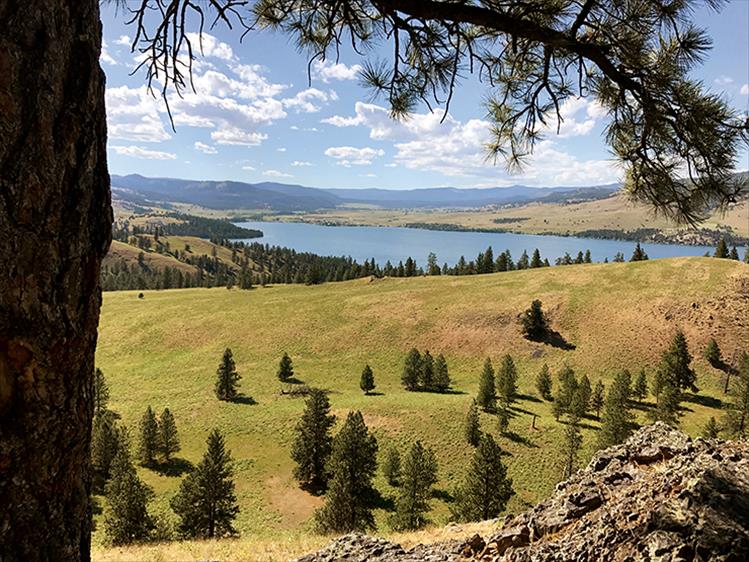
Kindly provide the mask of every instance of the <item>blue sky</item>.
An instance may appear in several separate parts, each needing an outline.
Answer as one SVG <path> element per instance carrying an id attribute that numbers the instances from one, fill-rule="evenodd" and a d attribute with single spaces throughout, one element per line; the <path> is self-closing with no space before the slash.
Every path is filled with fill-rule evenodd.
<path id="1" fill-rule="evenodd" d="M 602 184 L 618 181 L 621 172 L 611 159 L 601 134 L 607 117 L 591 99 L 568 100 L 563 109 L 565 120 L 559 136 L 552 130 L 538 146 L 528 166 L 520 174 L 510 175 L 502 166 L 486 162 L 482 148 L 488 125 L 481 102 L 487 87 L 468 76 L 457 89 L 448 115 L 441 124 L 442 113 L 431 113 L 423 106 L 407 122 L 390 121 L 382 100 L 374 100 L 358 81 L 356 72 L 362 62 L 358 55 L 345 52 L 337 65 L 331 61 L 313 67 L 312 83 L 308 84 L 307 61 L 283 35 L 265 32 L 249 36 L 240 44 L 238 34 L 219 26 L 203 37 L 203 55 L 197 60 L 194 74 L 197 93 L 170 97 L 177 131 L 172 130 L 162 101 L 146 93 L 144 71 L 129 76 L 137 62 L 129 47 L 135 30 L 125 24 L 127 14 L 103 5 L 104 41 L 102 64 L 107 76 L 107 105 L 109 128 L 109 164 L 111 173 L 213 180 L 274 181 L 320 187 L 377 187 L 397 189 L 440 186 L 487 187 L 521 184 L 541 186 Z M 749 109 L 749 0 L 734 0 L 719 13 L 698 11 L 695 21 L 708 29 L 715 46 L 695 76 L 742 111 Z M 749 169 L 749 156 L 743 156 L 736 168 Z"/>

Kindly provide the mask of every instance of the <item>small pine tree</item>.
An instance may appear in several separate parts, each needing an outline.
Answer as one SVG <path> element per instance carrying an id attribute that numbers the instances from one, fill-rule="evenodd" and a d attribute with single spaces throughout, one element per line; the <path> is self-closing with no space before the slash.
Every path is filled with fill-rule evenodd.
<path id="1" fill-rule="evenodd" d="M 101 369 L 97 368 L 96 367 L 94 375 L 93 400 L 94 404 L 94 416 L 95 416 L 106 410 L 110 395 L 108 386 L 103 373 Z"/>
<path id="2" fill-rule="evenodd" d="M 574 416 L 565 427 L 564 432 L 564 437 L 562 443 L 562 449 L 564 461 L 563 475 L 563 479 L 567 479 L 574 473 L 579 452 L 582 445 L 582 437 L 579 426 L 579 419 Z"/>
<path id="3" fill-rule="evenodd" d="M 107 507 L 104 517 L 104 531 L 107 542 L 115 546 L 123 545 L 147 540 L 154 527 L 153 522 L 147 511 L 147 504 L 152 495 L 152 491 L 138 478 L 136 470 L 131 461 L 126 442 L 123 440 L 112 465 L 111 477 L 105 488 L 105 494 L 107 501 Z"/>
<path id="4" fill-rule="evenodd" d="M 215 386 L 215 391 L 216 395 L 219 400 L 230 401 L 237 397 L 237 386 L 241 376 L 237 373 L 231 349 L 227 347 L 223 354 L 222 359 L 217 370 L 217 378 Z"/>
<path id="5" fill-rule="evenodd" d="M 140 421 L 139 428 L 138 455 L 138 459 L 141 464 L 145 466 L 151 466 L 155 463 L 155 458 L 159 450 L 159 431 L 157 419 L 150 405 L 149 405 Z"/>
<path id="6" fill-rule="evenodd" d="M 695 392 L 698 390 L 695 384 L 696 380 L 696 374 L 691 367 L 691 363 L 692 357 L 688 349 L 686 338 L 683 331 L 679 330 L 675 335 L 669 347 L 663 354 L 658 369 L 663 379 L 668 380 L 676 389 L 683 390 L 688 388 Z"/>
<path id="7" fill-rule="evenodd" d="M 749 433 L 749 353 L 743 352 L 739 361 L 738 373 L 737 380 L 731 391 L 732 399 L 727 411 L 724 424 L 727 433 L 732 437 L 745 439 Z"/>
<path id="8" fill-rule="evenodd" d="M 496 404 L 496 395 L 494 371 L 490 358 L 487 357 L 485 361 L 484 366 L 479 383 L 479 388 L 477 398 L 478 405 L 485 411 L 490 411 L 494 409 Z"/>
<path id="9" fill-rule="evenodd" d="M 434 380 L 433 378 L 434 389 L 439 392 L 446 392 L 449 390 L 451 383 L 447 363 L 443 355 L 439 354 L 436 359 L 434 365 Z"/>
<path id="10" fill-rule="evenodd" d="M 523 314 L 521 318 L 522 331 L 525 337 L 533 341 L 542 341 L 548 335 L 549 329 L 547 320 L 542 308 L 542 304 L 540 300 L 534 300 L 531 305 Z"/>
<path id="11" fill-rule="evenodd" d="M 548 401 L 552 399 L 552 386 L 553 384 L 548 365 L 544 363 L 536 379 L 536 387 L 541 397 Z"/>
<path id="12" fill-rule="evenodd" d="M 681 395 L 680 389 L 676 387 L 670 379 L 664 377 L 660 385 L 656 406 L 650 413 L 650 418 L 654 421 L 661 421 L 675 427 L 679 422 Z"/>
<path id="13" fill-rule="evenodd" d="M 428 391 L 433 389 L 434 367 L 434 361 L 429 351 L 427 349 L 421 357 L 421 364 L 419 374 L 419 384 L 422 389 Z"/>
<path id="14" fill-rule="evenodd" d="M 605 388 L 602 382 L 599 380 L 596 384 L 593 391 L 591 398 L 591 409 L 596 412 L 596 418 L 600 420 L 600 411 L 604 404 L 604 396 Z"/>
<path id="15" fill-rule="evenodd" d="M 647 378 L 644 369 L 640 369 L 633 388 L 633 394 L 639 401 L 643 401 L 648 395 L 648 389 Z"/>
<path id="16" fill-rule="evenodd" d="M 400 455 L 396 447 L 393 446 L 388 449 L 382 468 L 383 473 L 389 485 L 396 487 L 400 485 L 401 473 L 401 462 Z"/>
<path id="17" fill-rule="evenodd" d="M 542 263 L 540 252 L 538 248 L 536 248 L 533 253 L 532 256 L 530 263 L 530 267 L 533 268 L 539 268 L 543 266 L 543 261 Z"/>
<path id="18" fill-rule="evenodd" d="M 361 375 L 360 382 L 360 387 L 362 391 L 364 391 L 365 395 L 369 395 L 370 392 L 375 389 L 375 384 L 373 372 L 368 363 L 364 368 Z"/>
<path id="19" fill-rule="evenodd" d="M 702 436 L 706 439 L 713 439 L 717 438 L 720 432 L 720 428 L 715 418 L 711 416 L 705 425 L 702 432 Z"/>
<path id="20" fill-rule="evenodd" d="M 401 379 L 402 383 L 406 390 L 413 391 L 418 388 L 421 368 L 421 356 L 418 350 L 413 347 L 407 354 Z"/>
<path id="21" fill-rule="evenodd" d="M 296 436 L 292 446 L 291 457 L 297 464 L 294 470 L 294 476 L 302 486 L 316 492 L 324 491 L 328 481 L 328 474 L 326 466 L 332 449 L 332 438 L 330 434 L 331 429 L 335 422 L 335 416 L 330 415 L 330 404 L 326 393 L 319 389 L 312 389 L 306 400 L 305 409 L 295 429 Z"/>
<path id="22" fill-rule="evenodd" d="M 578 389 L 578 407 L 577 412 L 579 417 L 583 417 L 588 411 L 590 407 L 590 403 L 592 396 L 592 389 L 590 381 L 587 375 L 583 374 L 579 382 Z"/>
<path id="23" fill-rule="evenodd" d="M 630 376 L 625 370 L 616 375 L 605 399 L 601 422 L 601 429 L 598 436 L 598 442 L 599 448 L 605 448 L 623 442 L 631 432 L 631 415 L 628 402 L 630 391 Z"/>
<path id="24" fill-rule="evenodd" d="M 432 450 L 417 441 L 412 447 L 403 464 L 402 476 L 400 489 L 396 501 L 396 509 L 392 521 L 392 525 L 395 530 L 415 530 L 421 528 L 427 523 L 426 514 L 429 510 L 429 499 L 431 495 L 432 486 L 437 482 L 437 472 L 438 468 L 436 458 Z"/>
<path id="25" fill-rule="evenodd" d="M 469 407 L 466 417 L 464 433 L 466 441 L 471 445 L 475 447 L 478 446 L 481 436 L 480 421 L 480 417 L 476 400 L 474 399 Z"/>
<path id="26" fill-rule="evenodd" d="M 578 391 L 579 383 L 576 377 L 573 369 L 565 365 L 558 375 L 559 382 L 552 407 L 555 417 L 558 421 L 561 414 L 569 413 L 573 405 L 573 401 Z M 582 406 L 581 402 L 579 399 L 576 405 Z"/>
<path id="27" fill-rule="evenodd" d="M 159 450 L 163 457 L 165 462 L 168 463 L 171 461 L 172 455 L 180 450 L 180 445 L 178 433 L 174 418 L 169 409 L 165 408 L 160 417 L 158 426 L 159 434 Z"/>
<path id="28" fill-rule="evenodd" d="M 642 248 L 639 242 L 638 242 L 632 256 L 630 260 L 632 262 L 648 260 L 649 258 L 646 252 Z"/>
<path id="29" fill-rule="evenodd" d="M 740 260 L 737 247 L 734 245 L 731 250 L 729 256 L 730 259 L 738 261 Z"/>
<path id="30" fill-rule="evenodd" d="M 503 405 L 503 406 L 499 408 L 497 415 L 498 421 L 498 430 L 501 435 L 506 435 L 508 431 L 509 427 L 510 419 L 509 408 Z"/>
<path id="31" fill-rule="evenodd" d="M 91 446 L 91 456 L 93 468 L 96 474 L 102 482 L 110 478 L 113 461 L 122 445 L 122 433 L 120 429 L 117 425 L 113 415 L 108 410 L 102 410 L 94 417 L 92 429 Z"/>
<path id="32" fill-rule="evenodd" d="M 517 393 L 517 370 L 511 356 L 507 353 L 503 358 L 497 373 L 496 384 L 498 398 L 505 408 L 509 407 L 514 400 Z"/>
<path id="33" fill-rule="evenodd" d="M 372 509 L 372 501 L 375 493 L 372 484 L 377 465 L 377 441 L 369 432 L 359 411 L 349 413 L 343 426 L 333 441 L 333 450 L 327 467 L 332 476 L 326 496 L 326 502 L 315 514 L 318 530 L 324 533 L 336 532 L 343 533 L 364 531 L 375 527 Z"/>
<path id="34" fill-rule="evenodd" d="M 502 461 L 500 448 L 490 434 L 483 434 L 479 446 L 475 449 L 470 466 L 462 486 L 457 489 L 455 495 L 455 501 L 452 507 L 453 515 L 456 519 L 464 521 L 480 521 L 495 518 L 504 510 L 508 501 L 514 493 L 511 479 L 507 478 L 507 471 Z"/>
<path id="35" fill-rule="evenodd" d="M 705 352 L 704 356 L 707 362 L 712 366 L 716 368 L 720 367 L 722 363 L 721 351 L 715 339 L 711 338 L 708 342 Z"/>
<path id="36" fill-rule="evenodd" d="M 714 257 L 719 258 L 727 259 L 729 256 L 728 246 L 726 241 L 724 237 L 721 237 L 717 245 L 714 255 Z"/>
<path id="37" fill-rule="evenodd" d="M 183 480 L 177 493 L 170 502 L 171 507 L 180 520 L 178 527 L 180 534 L 187 538 L 212 538 L 236 534 L 232 524 L 239 511 L 234 490 L 233 473 L 231 465 L 232 461 L 230 452 L 226 450 L 223 435 L 215 428 L 209 435 L 207 442 L 207 449 L 200 463 Z"/>
<path id="38" fill-rule="evenodd" d="M 285 351 L 279 363 L 279 367 L 277 373 L 277 377 L 280 382 L 285 383 L 290 381 L 294 377 L 294 373 L 292 361 L 288 354 Z"/>

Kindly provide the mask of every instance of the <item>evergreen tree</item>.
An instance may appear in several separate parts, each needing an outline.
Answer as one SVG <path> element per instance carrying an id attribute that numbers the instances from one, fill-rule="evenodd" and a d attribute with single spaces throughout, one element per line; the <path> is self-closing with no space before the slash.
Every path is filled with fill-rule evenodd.
<path id="1" fill-rule="evenodd" d="M 429 499 L 431 495 L 432 486 L 437 482 L 437 463 L 435 455 L 431 449 L 416 441 L 404 461 L 400 488 L 396 501 L 396 509 L 392 521 L 392 525 L 395 530 L 416 530 L 426 525 L 426 514 L 429 510 Z"/>
<path id="2" fill-rule="evenodd" d="M 372 484 L 377 465 L 377 441 L 369 432 L 359 411 L 349 413 L 343 426 L 333 441 L 333 449 L 328 465 L 328 470 L 332 476 L 326 496 L 326 502 L 315 514 L 318 529 L 325 533 L 333 532 L 344 533 L 363 531 L 374 528 L 374 518 L 372 512 L 373 497 L 375 493 Z"/>
<path id="3" fill-rule="evenodd" d="M 291 359 L 288 354 L 284 352 L 279 364 L 277 375 L 278 380 L 283 383 L 289 382 L 294 376 L 293 364 Z"/>
<path id="4" fill-rule="evenodd" d="M 107 507 L 104 517 L 104 531 L 107 542 L 115 546 L 146 541 L 154 527 L 153 521 L 147 512 L 147 504 L 152 495 L 152 491 L 140 480 L 130 459 L 127 444 L 123 441 L 113 462 L 111 477 L 105 488 L 105 494 L 107 501 Z"/>
<path id="5" fill-rule="evenodd" d="M 675 335 L 669 348 L 663 354 L 658 369 L 664 379 L 668 380 L 673 386 L 680 390 L 689 388 L 695 392 L 699 391 L 695 385 L 696 375 L 691 366 L 692 357 L 689 351 L 686 339 L 683 331 L 679 330 Z"/>
<path id="6" fill-rule="evenodd" d="M 587 375 L 583 374 L 579 382 L 578 389 L 579 399 L 578 397 L 579 405 L 577 411 L 580 417 L 583 417 L 588 411 L 590 407 L 590 403 L 592 396 L 592 389 L 590 381 Z"/>
<path id="7" fill-rule="evenodd" d="M 542 262 L 540 253 L 538 248 L 534 249 L 530 263 L 530 268 L 539 268 L 543 266 L 543 262 Z"/>
<path id="8" fill-rule="evenodd" d="M 544 313 L 542 309 L 542 304 L 540 300 L 534 300 L 530 308 L 525 311 L 521 319 L 522 329 L 524 336 L 533 341 L 541 341 L 548 335 L 549 327 Z"/>
<path id="9" fill-rule="evenodd" d="M 139 462 L 145 466 L 151 466 L 155 463 L 155 458 L 158 452 L 160 444 L 158 423 L 155 415 L 149 404 L 140 422 L 139 427 L 138 458 Z"/>
<path id="10" fill-rule="evenodd" d="M 647 397 L 648 393 L 648 389 L 647 378 L 644 369 L 640 369 L 639 373 L 635 382 L 633 390 L 633 394 L 639 401 L 643 401 Z"/>
<path id="11" fill-rule="evenodd" d="M 675 427 L 679 422 L 681 395 L 680 389 L 674 385 L 673 381 L 664 376 L 661 380 L 656 406 L 650 413 L 650 416 L 653 421 L 661 421 Z"/>
<path id="12" fill-rule="evenodd" d="M 426 350 L 421 359 L 421 364 L 419 381 L 420 385 L 423 390 L 432 390 L 433 386 L 434 370 L 434 362 L 432 357 L 428 350 Z"/>
<path id="13" fill-rule="evenodd" d="M 158 426 L 159 434 L 159 445 L 158 449 L 163 456 L 165 462 L 169 463 L 172 455 L 180 450 L 180 443 L 175 421 L 173 416 L 168 408 L 165 408 L 160 417 Z"/>
<path id="14" fill-rule="evenodd" d="M 445 392 L 450 389 L 451 382 L 449 374 L 447 362 L 442 354 L 439 354 L 434 363 L 434 374 L 433 385 L 435 390 L 439 392 Z"/>
<path id="15" fill-rule="evenodd" d="M 466 417 L 464 433 L 466 441 L 471 445 L 475 447 L 478 446 L 481 437 L 480 422 L 480 415 L 478 409 L 476 400 L 474 399 L 469 407 Z"/>
<path id="16" fill-rule="evenodd" d="M 91 452 L 92 466 L 99 478 L 103 481 L 109 480 L 113 462 L 122 445 L 122 433 L 116 422 L 112 413 L 106 410 L 102 410 L 94 417 L 92 429 L 91 446 Z"/>
<path id="17" fill-rule="evenodd" d="M 507 478 L 507 472 L 501 457 L 501 450 L 490 434 L 483 434 L 478 447 L 475 449 L 469 470 L 461 487 L 456 490 L 454 503 L 452 508 L 453 514 L 458 520 L 467 521 L 481 521 L 495 518 L 504 510 L 509 499 L 514 493 L 511 479 Z"/>
<path id="18" fill-rule="evenodd" d="M 559 383 L 552 407 L 555 416 L 558 421 L 561 414 L 572 412 L 573 402 L 578 391 L 579 383 L 572 368 L 565 365 L 558 375 Z M 578 399 L 577 407 L 581 407 L 581 401 Z"/>
<path id="19" fill-rule="evenodd" d="M 579 426 L 579 418 L 573 416 L 565 427 L 564 432 L 564 437 L 562 443 L 562 447 L 564 462 L 563 479 L 567 479 L 574 473 L 579 452 L 582 445 L 582 437 Z"/>
<path id="20" fill-rule="evenodd" d="M 327 463 L 332 449 L 332 439 L 330 432 L 336 418 L 330 414 L 330 404 L 326 393 L 319 389 L 311 389 L 305 403 L 305 409 L 296 427 L 296 436 L 292 446 L 291 456 L 297 465 L 294 470 L 294 475 L 301 485 L 315 492 L 324 490 L 328 481 Z"/>
<path id="21" fill-rule="evenodd" d="M 419 381 L 421 369 L 421 356 L 418 350 L 413 347 L 407 354 L 401 379 L 403 385 L 406 390 L 413 391 L 417 389 Z"/>
<path id="22" fill-rule="evenodd" d="M 722 363 L 721 351 L 715 339 L 711 338 L 708 342 L 705 352 L 704 356 L 707 362 L 712 366 L 716 368 L 720 367 Z"/>
<path id="23" fill-rule="evenodd" d="M 489 411 L 494 409 L 496 404 L 496 395 L 494 371 L 490 358 L 487 357 L 485 361 L 482 373 L 480 378 L 478 394 L 476 399 L 479 406 L 485 411 Z"/>
<path id="24" fill-rule="evenodd" d="M 731 250 L 729 256 L 730 259 L 738 261 L 740 260 L 737 247 L 734 245 Z"/>
<path id="25" fill-rule="evenodd" d="M 215 386 L 215 391 L 216 395 L 219 400 L 230 401 L 237 397 L 237 386 L 241 376 L 237 373 L 231 350 L 230 348 L 226 348 L 223 354 L 222 359 L 217 370 L 217 378 Z"/>
<path id="26" fill-rule="evenodd" d="M 181 535 L 187 538 L 212 538 L 236 534 L 232 524 L 239 511 L 234 491 L 232 460 L 230 453 L 225 447 L 224 438 L 218 430 L 214 428 L 207 439 L 207 450 L 199 464 L 181 482 L 179 490 L 169 504 L 180 520 L 178 528 Z"/>
<path id="27" fill-rule="evenodd" d="M 713 439 L 718 437 L 720 432 L 720 428 L 715 418 L 711 416 L 704 426 L 702 433 L 703 438 L 708 439 Z"/>
<path id="28" fill-rule="evenodd" d="M 504 435 L 508 432 L 510 420 L 510 415 L 508 406 L 502 405 L 499 409 L 497 413 L 498 423 L 498 429 L 500 434 Z"/>
<path id="29" fill-rule="evenodd" d="M 496 384 L 498 398 L 505 408 L 508 408 L 514 400 L 517 393 L 517 370 L 511 356 L 507 353 L 503 358 L 497 373 Z"/>
<path id="30" fill-rule="evenodd" d="M 392 445 L 388 450 L 382 468 L 383 473 L 389 485 L 396 487 L 400 485 L 401 473 L 401 462 L 400 455 L 397 448 Z"/>
<path id="31" fill-rule="evenodd" d="M 596 411 L 596 418 L 600 420 L 600 411 L 604 404 L 604 396 L 605 388 L 602 382 L 599 380 L 596 384 L 593 391 L 590 404 L 592 410 Z"/>
<path id="32" fill-rule="evenodd" d="M 588 264 L 592 263 L 592 258 L 591 253 L 589 249 L 587 249 L 584 256 L 584 263 Z"/>
<path id="33" fill-rule="evenodd" d="M 536 387 L 541 397 L 547 401 L 552 399 L 552 380 L 548 366 L 545 362 L 536 378 Z"/>
<path id="34" fill-rule="evenodd" d="M 714 257 L 726 259 L 730 257 L 729 256 L 728 246 L 724 237 L 721 237 L 717 245 L 714 255 Z"/>
<path id="35" fill-rule="evenodd" d="M 629 396 L 630 377 L 625 370 L 616 375 L 605 399 L 598 441 L 599 448 L 605 448 L 623 442 L 631 432 L 631 415 L 628 402 Z"/>
<path id="36" fill-rule="evenodd" d="M 108 401 L 110 396 L 109 389 L 102 371 L 100 368 L 96 368 L 94 376 L 93 398 L 94 406 L 94 417 L 107 409 Z"/>
<path id="37" fill-rule="evenodd" d="M 375 384 L 373 372 L 368 363 L 364 368 L 361 375 L 360 382 L 360 387 L 363 392 L 367 395 L 373 390 L 375 389 Z"/>
<path id="38" fill-rule="evenodd" d="M 728 408 L 724 425 L 726 430 L 731 437 L 742 438 L 746 438 L 749 434 L 749 353 L 743 352 L 739 362 L 737 381 L 732 390 L 732 400 Z"/>
<path id="39" fill-rule="evenodd" d="M 638 242 L 632 256 L 630 260 L 632 262 L 648 260 L 649 259 L 647 254 L 642 248 L 639 242 Z"/>

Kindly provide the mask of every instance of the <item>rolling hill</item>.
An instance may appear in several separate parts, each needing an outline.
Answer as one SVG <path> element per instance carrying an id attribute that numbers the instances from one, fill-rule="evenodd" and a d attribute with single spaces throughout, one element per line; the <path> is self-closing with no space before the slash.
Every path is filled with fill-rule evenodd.
<path id="1" fill-rule="evenodd" d="M 208 432 L 215 426 L 223 431 L 233 455 L 240 512 L 236 525 L 243 537 L 237 541 L 137 547 L 111 551 L 98 546 L 93 557 L 111 559 L 165 559 L 164 549 L 176 548 L 182 555 L 228 559 L 283 559 L 310 549 L 323 540 L 309 535 L 310 516 L 323 501 L 300 490 L 293 480 L 289 448 L 304 401 L 281 394 L 275 371 L 284 350 L 293 357 L 296 376 L 306 384 L 329 389 L 332 409 L 340 420 L 349 410 L 360 409 L 383 450 L 393 444 L 403 450 L 417 439 L 434 448 L 440 465 L 438 489 L 430 516 L 437 526 L 447 522 L 450 493 L 462 477 L 470 449 L 463 439 L 463 420 L 486 355 L 497 363 L 503 354 L 511 352 L 518 366 L 521 398 L 513 408 L 510 437 L 498 437 L 517 493 L 508 509 L 516 513 L 550 494 L 561 475 L 559 444 L 564 426 L 554 421 L 549 403 L 537 399 L 533 380 L 544 362 L 556 373 L 564 364 L 605 383 L 621 368 L 646 369 L 650 377 L 660 354 L 677 328 L 685 329 L 695 362 L 701 393 L 687 399 L 681 427 L 695 435 L 709 416 L 719 417 L 723 375 L 700 358 L 708 338 L 715 337 L 729 359 L 735 350 L 749 346 L 749 265 L 711 258 L 682 258 L 633 263 L 572 266 L 465 277 L 435 277 L 354 281 L 313 286 L 270 286 L 253 290 L 193 289 L 146 292 L 141 300 L 134 291 L 104 294 L 96 361 L 110 383 L 112 407 L 133 432 L 147 405 L 159 412 L 168 406 L 175 416 L 183 449 L 177 456 L 193 464 L 200 459 Z M 412 347 L 446 355 L 455 392 L 450 394 L 412 393 L 401 389 L 400 376 L 404 355 Z M 576 348 L 570 350 L 529 342 L 521 337 L 516 317 L 535 298 L 541 299 L 555 329 Z M 215 371 L 225 346 L 233 350 L 245 398 L 233 403 L 219 402 L 213 395 Z M 169 518 L 168 503 L 181 478 L 139 468 L 141 475 L 155 492 L 152 510 Z M 365 362 L 373 367 L 378 395 L 364 396 L 359 388 L 359 376 Z M 584 423 L 584 461 L 592 454 L 599 423 L 591 418 Z M 482 429 L 497 434 L 496 418 L 482 413 Z M 376 484 L 384 497 L 392 496 L 394 492 L 379 475 Z M 642 421 L 653 402 L 650 398 L 634 410 Z M 379 528 L 387 534 L 386 511 L 376 511 Z"/>

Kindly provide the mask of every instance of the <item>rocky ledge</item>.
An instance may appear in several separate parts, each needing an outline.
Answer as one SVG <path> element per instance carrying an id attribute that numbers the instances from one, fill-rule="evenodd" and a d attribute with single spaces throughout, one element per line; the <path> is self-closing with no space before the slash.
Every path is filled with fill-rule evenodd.
<path id="1" fill-rule="evenodd" d="M 470 540 L 420 545 L 408 550 L 382 539 L 359 535 L 348 535 L 335 540 L 319 552 L 302 557 L 297 562 L 417 562 L 441 562 L 467 560 L 498 561 L 685 561 L 689 560 L 740 561 L 749 560 L 749 443 L 729 441 L 693 439 L 661 422 L 641 429 L 623 444 L 597 452 L 588 466 L 557 486 L 552 497 L 524 513 L 501 520 L 495 533 L 488 537 L 473 536 Z"/>

